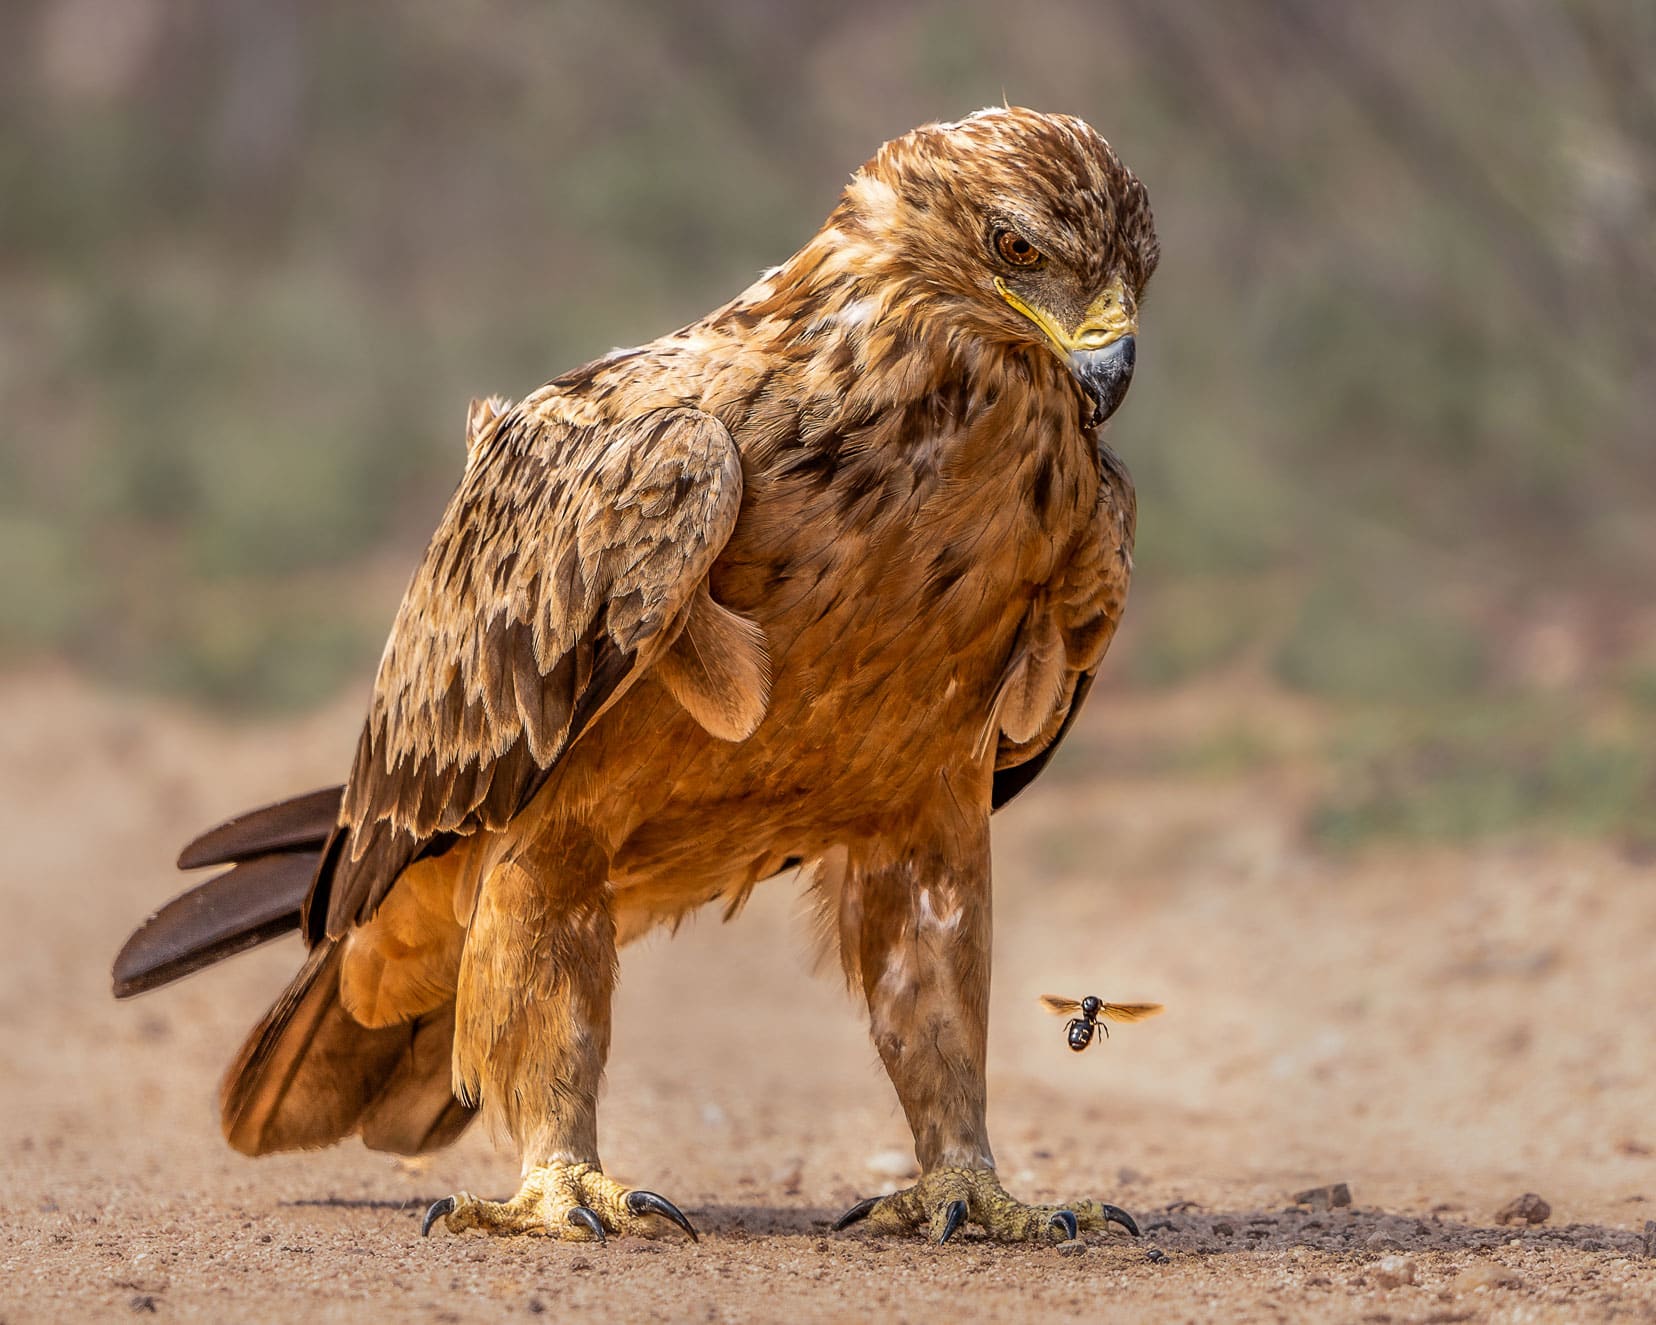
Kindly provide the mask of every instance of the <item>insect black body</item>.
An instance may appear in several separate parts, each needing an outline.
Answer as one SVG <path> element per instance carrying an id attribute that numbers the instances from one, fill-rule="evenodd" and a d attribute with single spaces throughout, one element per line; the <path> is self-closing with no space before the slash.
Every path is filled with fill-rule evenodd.
<path id="1" fill-rule="evenodd" d="M 1097 1019 L 1102 1002 L 1098 997 L 1088 995 L 1081 1001 L 1080 1016 L 1069 1021 L 1067 1029 L 1069 1047 L 1076 1052 L 1081 1052 L 1091 1044 L 1096 1030 L 1102 1030 L 1108 1039 L 1108 1029 L 1106 1024 Z"/>
<path id="2" fill-rule="evenodd" d="M 1067 1025 L 1067 1043 L 1072 1051 L 1082 1052 L 1094 1041 L 1096 1031 L 1102 1030 L 1108 1039 L 1107 1021 L 1137 1022 L 1162 1011 L 1162 1005 L 1149 1003 L 1111 1003 L 1091 994 L 1079 1000 L 1053 995 L 1043 995 L 1040 1001 L 1048 1011 L 1060 1016 L 1075 1013 Z"/>

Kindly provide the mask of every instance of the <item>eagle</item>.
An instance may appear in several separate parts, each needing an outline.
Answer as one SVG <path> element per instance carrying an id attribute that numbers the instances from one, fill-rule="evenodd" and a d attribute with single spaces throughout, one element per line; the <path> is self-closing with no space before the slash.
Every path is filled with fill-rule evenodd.
<path id="1" fill-rule="evenodd" d="M 733 915 L 758 882 L 801 870 L 912 1131 L 921 1174 L 913 1187 L 857 1204 L 840 1222 L 945 1242 L 966 1222 L 1003 1241 L 1060 1242 L 1132 1217 L 1105 1202 L 1023 1205 L 1000 1186 L 987 1128 L 985 1074 L 991 931 L 990 816 L 1038 776 L 1074 722 L 1125 608 L 1136 519 L 1132 481 L 1103 436 L 1134 372 L 1139 309 L 1160 253 L 1145 187 L 1082 119 L 1002 106 L 895 137 L 854 173 L 824 225 L 796 254 L 705 317 L 647 344 L 606 354 L 512 403 L 473 405 L 464 472 L 396 614 L 347 781 L 235 817 L 185 847 L 179 866 L 231 868 L 163 907 L 130 937 L 113 968 L 117 996 L 139 993 L 297 928 L 309 955 L 230 1066 L 220 1093 L 224 1136 L 247 1155 L 323 1146 L 356 1134 L 371 1148 L 415 1154 L 451 1143 L 487 1105 L 522 1157 L 521 1190 L 504 1202 L 458 1193 L 433 1204 L 422 1226 L 600 1242 L 610 1235 L 696 1233 L 676 1204 L 606 1176 L 598 1152 L 597 1097 L 608 1050 L 619 947 L 714 901 Z"/>

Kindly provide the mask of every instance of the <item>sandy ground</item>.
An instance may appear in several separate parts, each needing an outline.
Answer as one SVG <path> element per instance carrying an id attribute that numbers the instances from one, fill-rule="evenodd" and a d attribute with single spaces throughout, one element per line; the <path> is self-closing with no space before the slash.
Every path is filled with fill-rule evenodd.
<path id="1" fill-rule="evenodd" d="M 1318 857 L 1297 833 L 1305 780 L 1279 772 L 1219 781 L 1123 774 L 1156 735 L 1209 720 L 1216 702 L 1260 714 L 1269 697 L 1146 699 L 1106 693 L 1061 766 L 997 823 L 997 931 L 990 1115 L 1003 1177 L 1027 1199 L 1104 1196 L 1137 1212 L 1146 1237 L 1093 1236 L 1084 1254 L 994 1246 L 967 1232 L 946 1248 L 828 1233 L 828 1221 L 856 1198 L 895 1184 L 888 1151 L 908 1155 L 908 1137 L 853 1004 L 831 977 L 813 977 L 797 889 L 779 880 L 730 926 L 710 917 L 626 953 L 602 1129 L 609 1170 L 676 1198 L 704 1232 L 701 1246 L 620 1240 L 601 1250 L 533 1241 L 416 1236 L 419 1212 L 447 1191 L 511 1192 L 516 1164 L 481 1128 L 426 1163 L 397 1162 L 352 1146 L 249 1162 L 220 1143 L 212 1101 L 221 1067 L 298 959 L 285 942 L 130 1004 L 108 998 L 108 962 L 129 927 L 179 886 L 168 861 L 184 837 L 222 814 L 336 777 L 354 737 L 350 705 L 292 724 L 226 728 L 163 706 L 122 704 L 54 676 L 0 680 L 0 792 L 8 847 L 0 875 L 0 1165 L 10 1210 L 0 1225 L 0 1323 L 91 1318 L 494 1320 L 587 1311 L 623 1319 L 787 1320 L 1460 1321 L 1656 1319 L 1656 1266 L 1640 1235 L 1656 1211 L 1656 1042 L 1648 1023 L 1656 961 L 1656 884 L 1649 869 L 1589 845 Z M 1045 991 L 1164 1000 L 1170 1012 L 1078 1057 L 1034 1000 Z M 1525 1190 L 1545 1196 L 1553 1216 L 1537 1228 L 1497 1227 L 1494 1212 Z M 1355 1197 L 1349 1210 L 1294 1206 L 1297 1190 L 1344 1180 Z"/>

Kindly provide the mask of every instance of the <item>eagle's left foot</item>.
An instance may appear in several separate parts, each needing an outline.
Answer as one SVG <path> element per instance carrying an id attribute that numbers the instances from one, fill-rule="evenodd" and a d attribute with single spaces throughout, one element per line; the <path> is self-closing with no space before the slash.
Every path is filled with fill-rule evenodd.
<path id="1" fill-rule="evenodd" d="M 483 1201 L 464 1193 L 443 1198 L 430 1207 L 421 1225 L 425 1237 L 440 1218 L 449 1232 L 456 1233 L 475 1228 L 498 1236 L 540 1231 L 565 1240 L 604 1243 L 608 1234 L 631 1234 L 654 1237 L 661 1231 L 661 1219 L 674 1224 L 696 1242 L 695 1228 L 674 1204 L 653 1192 L 628 1188 L 607 1177 L 596 1165 L 555 1163 L 529 1170 L 517 1195 L 507 1202 Z"/>
<path id="2" fill-rule="evenodd" d="M 1088 1200 L 1058 1205 L 1024 1205 L 1005 1193 L 994 1170 L 987 1169 L 939 1168 L 924 1174 L 916 1185 L 884 1197 L 863 1200 L 846 1212 L 834 1226 L 836 1232 L 865 1219 L 873 1230 L 884 1233 L 909 1233 L 925 1227 L 929 1240 L 938 1244 L 947 1242 L 964 1222 L 979 1225 L 994 1239 L 1007 1242 L 1063 1242 L 1077 1238 L 1082 1231 L 1103 1229 L 1113 1221 L 1137 1238 L 1140 1232 L 1131 1215 L 1115 1206 Z"/>

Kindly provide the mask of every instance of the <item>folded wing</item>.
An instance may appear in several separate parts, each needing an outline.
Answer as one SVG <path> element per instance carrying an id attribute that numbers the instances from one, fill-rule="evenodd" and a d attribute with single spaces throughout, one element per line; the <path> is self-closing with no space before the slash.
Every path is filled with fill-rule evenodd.
<path id="1" fill-rule="evenodd" d="M 341 810 L 341 830 L 327 853 L 305 916 L 309 937 L 338 936 L 373 913 L 404 867 L 450 835 L 503 827 L 531 798 L 562 753 L 682 632 L 712 565 L 733 529 L 743 492 L 739 456 L 726 428 L 710 415 L 686 407 L 665 408 L 615 423 L 577 423 L 532 402 L 507 412 L 473 446 L 466 473 L 405 596 L 387 645 Z"/>

